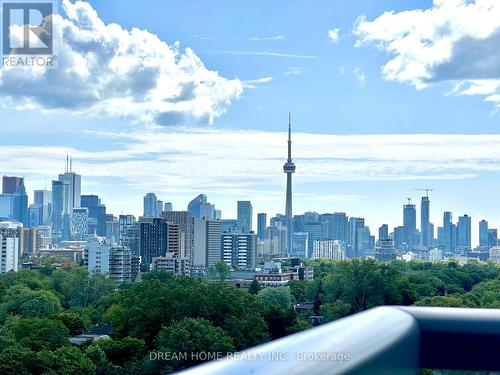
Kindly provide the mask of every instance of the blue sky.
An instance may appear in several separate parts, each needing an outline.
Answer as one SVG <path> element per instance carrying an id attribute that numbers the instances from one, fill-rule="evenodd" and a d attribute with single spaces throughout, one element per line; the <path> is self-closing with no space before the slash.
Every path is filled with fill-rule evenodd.
<path id="1" fill-rule="evenodd" d="M 420 193 L 414 188 L 432 187 L 431 220 L 439 226 L 443 210 L 472 215 L 474 231 L 482 217 L 499 227 L 497 186 L 500 181 L 500 142 L 498 106 L 500 102 L 500 56 L 494 47 L 500 30 L 500 7 L 492 0 L 473 2 L 454 0 L 415 1 L 220 1 L 133 1 L 121 0 L 59 3 L 61 35 L 59 69 L 48 72 L 21 72 L 3 68 L 0 72 L 0 116 L 3 135 L 0 150 L 0 168 L 4 173 L 26 175 L 28 191 L 45 187 L 63 168 L 66 153 L 74 155 L 76 171 L 83 175 L 83 192 L 99 194 L 112 212 L 141 214 L 143 194 L 153 190 L 162 200 L 174 202 L 174 209 L 184 209 L 191 197 L 203 192 L 229 218 L 235 217 L 237 199 L 252 199 L 255 213 L 265 211 L 271 214 L 283 211 L 285 177 L 281 170 L 286 150 L 287 112 L 292 111 L 296 163 L 294 213 L 312 210 L 323 212 L 344 211 L 353 216 L 365 216 L 374 233 L 380 224 L 400 225 L 403 204 L 408 196 L 418 201 Z"/>

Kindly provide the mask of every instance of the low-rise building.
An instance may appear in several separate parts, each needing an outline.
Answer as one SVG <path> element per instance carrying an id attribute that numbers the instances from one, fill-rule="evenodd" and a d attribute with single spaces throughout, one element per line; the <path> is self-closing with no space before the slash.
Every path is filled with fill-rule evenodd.
<path id="1" fill-rule="evenodd" d="M 255 280 L 258 281 L 261 286 L 266 287 L 279 287 L 286 286 L 290 281 L 295 279 L 293 273 L 288 272 L 286 273 L 263 273 L 255 275 Z"/>
<path id="2" fill-rule="evenodd" d="M 163 270 L 174 274 L 178 276 L 190 276 L 190 262 L 189 258 L 176 256 L 176 254 L 168 252 L 165 256 L 161 257 L 152 257 L 152 270 Z"/>

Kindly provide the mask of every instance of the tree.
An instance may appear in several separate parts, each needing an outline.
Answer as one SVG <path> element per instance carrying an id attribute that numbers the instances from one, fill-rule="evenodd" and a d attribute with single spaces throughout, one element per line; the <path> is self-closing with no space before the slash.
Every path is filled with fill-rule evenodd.
<path id="1" fill-rule="evenodd" d="M 191 353 L 195 355 L 191 356 L 189 354 L 187 359 L 182 359 L 171 361 L 173 368 L 177 370 L 181 368 L 190 366 L 203 361 L 195 356 L 200 353 L 219 353 L 224 355 L 235 351 L 231 337 L 222 329 L 213 325 L 210 321 L 203 319 L 186 318 L 182 320 L 162 329 L 159 334 L 157 340 L 157 347 L 159 350 L 171 353 Z"/>
<path id="2" fill-rule="evenodd" d="M 116 286 L 113 281 L 102 274 L 98 273 L 89 273 L 85 268 L 78 268 L 69 270 L 57 270 L 53 272 L 51 280 L 51 287 L 63 296 L 65 303 L 70 306 L 86 307 L 90 305 L 97 305 L 102 297 L 112 294 L 116 288 Z"/>
<path id="3" fill-rule="evenodd" d="M 4 375 L 28 375 L 34 373 L 32 365 L 36 362 L 37 359 L 35 353 L 28 349 L 18 345 L 14 345 L 3 350 L 0 354 L 0 373 Z M 41 371 L 37 373 L 43 373 Z"/>
<path id="4" fill-rule="evenodd" d="M 447 296 L 442 296 L 426 297 L 415 303 L 418 306 L 426 306 L 449 307 L 466 307 L 465 303 L 461 296 L 457 295 L 445 295 Z"/>
<path id="5" fill-rule="evenodd" d="M 311 325 L 306 321 L 302 319 L 297 319 L 297 321 L 293 325 L 288 328 L 287 329 L 287 333 L 290 334 L 297 333 L 307 329 L 311 328 Z"/>
<path id="6" fill-rule="evenodd" d="M 86 348 L 85 347 L 84 353 L 87 358 L 91 360 L 91 362 L 95 365 L 97 369 L 102 369 L 106 368 L 108 362 L 107 359 L 105 352 L 102 350 L 100 346 L 95 343 L 93 343 Z M 99 340 L 102 341 L 110 341 L 108 340 Z"/>
<path id="7" fill-rule="evenodd" d="M 44 290 L 32 290 L 27 287 L 20 285 L 14 285 L 8 289 L 4 298 L 5 302 L 0 305 L 0 309 L 4 314 L 17 315 L 28 318 L 33 317 L 49 317 L 58 314 L 61 310 L 60 302 L 58 297 L 53 292 Z"/>
<path id="8" fill-rule="evenodd" d="M 346 316 L 350 313 L 351 309 L 351 305 L 342 301 L 343 300 L 336 300 L 338 301 L 322 304 L 319 310 L 320 315 L 324 316 L 325 320 L 332 321 Z"/>
<path id="9" fill-rule="evenodd" d="M 292 307 L 292 301 L 293 299 L 289 288 L 285 287 L 279 288 L 266 288 L 260 291 L 257 295 L 257 300 L 262 304 L 262 311 L 268 327 L 268 331 L 272 339 L 276 339 L 285 336 L 288 332 L 289 327 L 295 323 L 296 319 L 296 314 Z"/>
<path id="10" fill-rule="evenodd" d="M 12 319 L 8 320 L 2 329 L 2 334 L 11 335 L 20 345 L 35 351 L 39 351 L 44 349 L 53 350 L 63 346 L 69 345 L 68 334 L 69 332 L 67 328 L 58 320 L 46 318 L 32 318 L 28 319 Z"/>
<path id="11" fill-rule="evenodd" d="M 305 293 L 306 282 L 305 281 L 297 280 L 293 280 L 289 281 L 288 286 L 295 301 L 298 302 L 303 302 L 306 300 Z"/>
<path id="12" fill-rule="evenodd" d="M 164 270 L 153 270 L 155 271 L 146 272 L 142 277 L 141 275 L 143 281 L 157 280 L 163 282 L 171 282 L 176 276 L 171 272 L 167 272 Z"/>
<path id="13" fill-rule="evenodd" d="M 70 335 L 73 336 L 79 335 L 83 333 L 87 327 L 83 318 L 75 313 L 67 312 L 59 314 L 56 318 L 61 321 L 68 330 Z"/>
<path id="14" fill-rule="evenodd" d="M 123 367 L 125 363 L 136 360 L 143 357 L 146 352 L 145 341 L 131 337 L 127 337 L 120 340 L 100 340 L 97 344 L 103 351 L 108 360 L 114 364 Z"/>
<path id="15" fill-rule="evenodd" d="M 258 292 L 257 296 L 257 300 L 261 303 L 266 307 L 279 307 L 285 310 L 290 309 L 292 305 L 293 298 L 289 288 L 285 287 L 281 287 L 277 288 L 265 288 Z"/>
<path id="16" fill-rule="evenodd" d="M 222 261 L 218 261 L 212 266 L 208 268 L 207 273 L 206 275 L 209 280 L 218 281 L 222 283 L 223 282 L 230 277 L 230 268 L 226 263 Z"/>
<path id="17" fill-rule="evenodd" d="M 84 375 L 94 375 L 96 371 L 96 365 L 77 348 L 68 346 L 66 347 L 61 347 L 54 351 L 45 350 L 37 353 L 37 361 L 50 369 L 50 373 L 53 373 L 63 375 L 71 375 L 75 374 Z M 44 373 L 49 373 L 49 371 L 44 371 Z"/>
<path id="18" fill-rule="evenodd" d="M 257 280 L 253 280 L 250 285 L 248 292 L 251 294 L 257 294 L 261 289 L 261 287 Z"/>

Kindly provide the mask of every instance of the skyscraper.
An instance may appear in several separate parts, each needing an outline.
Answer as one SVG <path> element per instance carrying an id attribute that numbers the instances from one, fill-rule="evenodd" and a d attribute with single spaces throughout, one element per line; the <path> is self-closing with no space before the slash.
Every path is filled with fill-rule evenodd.
<path id="1" fill-rule="evenodd" d="M 349 258 L 353 258 L 361 256 L 358 241 L 359 238 L 358 233 L 361 229 L 365 227 L 364 218 L 359 218 L 351 217 L 349 220 L 350 234 L 348 251 L 345 255 Z"/>
<path id="2" fill-rule="evenodd" d="M 253 216 L 252 209 L 252 205 L 250 201 L 238 201 L 237 204 L 237 217 L 238 223 L 241 228 L 246 231 L 252 231 L 252 214 Z"/>
<path id="3" fill-rule="evenodd" d="M 267 214 L 265 213 L 258 213 L 257 218 L 257 235 L 259 240 L 263 240 L 266 238 L 267 218 Z"/>
<path id="4" fill-rule="evenodd" d="M 389 239 L 388 225 L 387 224 L 383 224 L 383 225 L 379 227 L 379 244 L 381 240 L 384 240 Z"/>
<path id="5" fill-rule="evenodd" d="M 488 229 L 488 246 L 497 246 L 498 244 L 498 234 L 497 229 Z"/>
<path id="6" fill-rule="evenodd" d="M 200 214 L 201 206 L 205 204 L 207 204 L 207 196 L 204 194 L 200 194 L 191 201 L 189 202 L 188 207 L 188 212 L 195 218 L 201 218 Z"/>
<path id="7" fill-rule="evenodd" d="M 430 247 L 431 243 L 429 225 L 429 221 L 430 209 L 429 207 L 430 203 L 429 199 L 426 195 L 421 198 L 421 244 L 426 247 Z"/>
<path id="8" fill-rule="evenodd" d="M 285 216 L 292 220 L 292 174 L 295 173 L 295 165 L 292 160 L 291 145 L 292 145 L 291 134 L 291 116 L 289 112 L 288 142 L 288 156 L 287 161 L 283 167 L 284 172 L 287 176 L 286 193 L 286 205 Z"/>
<path id="9" fill-rule="evenodd" d="M 151 263 L 153 257 L 164 256 L 168 250 L 168 222 L 163 219 L 154 218 L 150 219 L 145 219 L 145 221 L 140 223 L 140 246 L 141 264 L 144 269 L 148 269 Z"/>
<path id="10" fill-rule="evenodd" d="M 82 241 L 88 233 L 88 222 L 89 218 L 88 213 L 88 208 L 84 207 L 75 207 L 71 215 L 71 232 L 73 240 Z"/>
<path id="11" fill-rule="evenodd" d="M 53 244 L 57 244 L 61 241 L 62 235 L 62 231 L 63 215 L 66 210 L 66 202 L 65 197 L 67 193 L 68 186 L 65 182 L 61 181 L 52 181 L 52 240 Z"/>
<path id="12" fill-rule="evenodd" d="M 156 207 L 156 217 L 160 217 L 161 215 L 162 210 L 163 212 L 163 201 L 161 200 L 157 200 Z"/>
<path id="13" fill-rule="evenodd" d="M 454 251 L 453 246 L 453 232 L 452 217 L 452 213 L 447 211 L 443 213 L 443 230 L 445 251 L 448 252 Z"/>
<path id="14" fill-rule="evenodd" d="M 144 208 L 143 213 L 144 213 L 144 217 L 152 218 L 159 217 L 159 214 L 157 214 L 157 198 L 155 194 L 153 193 L 148 193 L 144 196 L 143 200 L 143 204 Z"/>
<path id="15" fill-rule="evenodd" d="M 394 245 L 396 249 L 401 251 L 403 250 L 407 250 L 406 246 L 403 245 L 404 241 L 404 235 L 405 231 L 403 226 L 397 226 L 399 227 L 395 227 L 393 233 L 393 237 Z"/>
<path id="16" fill-rule="evenodd" d="M 14 194 L 18 187 L 22 184 L 24 179 L 22 177 L 10 176 L 3 176 L 2 183 L 2 194 Z"/>
<path id="17" fill-rule="evenodd" d="M 72 171 L 72 159 L 67 159 L 65 174 L 59 174 L 58 179 L 68 185 L 66 198 L 67 202 L 67 211 L 64 213 L 71 213 L 74 207 L 80 207 L 81 203 L 81 176 L 77 174 Z"/>
<path id="18" fill-rule="evenodd" d="M 181 248 L 181 252 L 180 257 L 186 257 L 192 260 L 194 252 L 194 223 L 193 218 L 189 212 L 185 211 L 169 211 L 162 213 L 162 218 L 166 219 L 166 221 L 170 223 L 179 224 L 179 228 L 182 235 L 184 244 Z"/>
<path id="19" fill-rule="evenodd" d="M 81 206 L 88 208 L 88 216 L 89 220 L 88 227 L 88 234 L 96 234 L 99 236 L 105 236 L 106 232 L 106 220 L 107 222 L 106 206 L 102 204 L 100 198 L 96 195 L 81 195 Z"/>
<path id="20" fill-rule="evenodd" d="M 24 184 L 24 180 L 21 178 L 20 185 L 16 189 L 13 195 L 13 203 L 12 210 L 13 208 L 12 217 L 13 219 L 18 221 L 24 225 L 22 226 L 29 227 L 28 218 L 28 198 Z"/>
<path id="21" fill-rule="evenodd" d="M 416 209 L 415 205 L 411 204 L 409 199 L 408 204 L 404 205 L 403 212 L 404 241 L 408 246 L 409 251 L 415 247 L 416 225 Z"/>
<path id="22" fill-rule="evenodd" d="M 50 190 L 34 190 L 34 204 L 40 206 L 41 208 L 40 222 L 44 225 L 48 225 L 50 223 L 50 219 L 52 207 L 52 194 Z"/>
<path id="23" fill-rule="evenodd" d="M 466 249 L 469 250 L 471 249 L 471 217 L 467 215 L 459 216 L 458 223 L 458 245 L 461 249 L 460 250 Z"/>
<path id="24" fill-rule="evenodd" d="M 479 223 L 479 246 L 483 246 L 487 247 L 488 245 L 488 222 L 485 220 L 481 220 Z"/>
<path id="25" fill-rule="evenodd" d="M 333 213 L 332 218 L 332 222 L 331 235 L 329 239 L 342 241 L 346 245 L 349 241 L 349 223 L 348 218 L 346 214 L 342 212 L 336 212 L 338 213 Z"/>
<path id="26" fill-rule="evenodd" d="M 173 206 L 171 202 L 165 202 L 164 206 L 164 210 L 165 212 L 169 212 L 173 211 Z"/>

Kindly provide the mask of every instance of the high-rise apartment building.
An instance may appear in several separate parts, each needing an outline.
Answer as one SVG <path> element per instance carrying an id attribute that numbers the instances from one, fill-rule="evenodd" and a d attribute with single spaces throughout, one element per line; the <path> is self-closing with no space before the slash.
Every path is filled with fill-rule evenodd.
<path id="1" fill-rule="evenodd" d="M 116 244 L 112 245 L 96 241 L 92 241 L 88 244 L 87 255 L 88 272 L 99 272 L 105 274 L 118 285 L 129 283 L 132 281 L 132 254 L 129 248 L 117 245 Z"/>
<path id="2" fill-rule="evenodd" d="M 194 242 L 194 256 L 193 261 L 194 268 L 199 269 L 207 268 L 222 260 L 221 240 L 222 228 L 221 221 L 215 220 L 195 219 Z"/>
<path id="3" fill-rule="evenodd" d="M 345 258 L 345 249 L 344 245 L 341 241 L 335 240 L 315 240 L 313 242 L 312 259 L 321 259 L 344 260 Z"/>
<path id="4" fill-rule="evenodd" d="M 252 232 L 241 231 L 238 233 L 235 232 L 231 233 L 222 233 L 220 240 L 222 252 L 222 260 L 231 267 L 241 270 L 252 270 L 255 268 L 256 258 L 256 235 Z"/>
<path id="5" fill-rule="evenodd" d="M 11 271 L 18 271 L 19 251 L 19 240 L 18 223 L 12 222 L 0 222 L 0 273 L 5 273 Z"/>
<path id="6" fill-rule="evenodd" d="M 165 219 L 153 218 L 145 218 L 140 221 L 140 255 L 143 269 L 148 269 L 152 262 L 152 257 L 157 257 L 164 256 L 168 250 L 168 235 L 169 225 Z"/>

